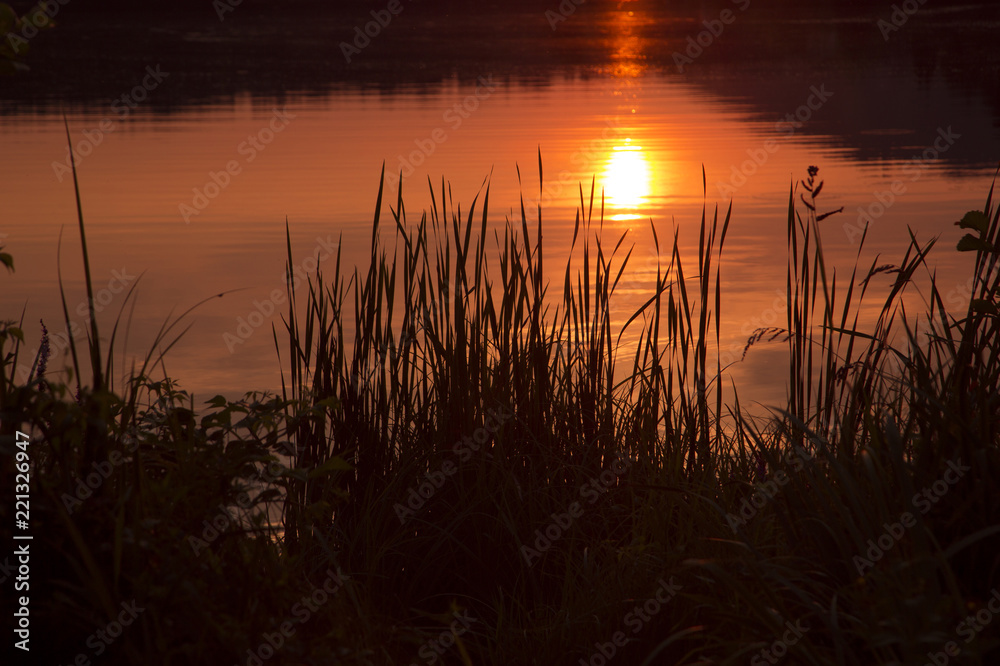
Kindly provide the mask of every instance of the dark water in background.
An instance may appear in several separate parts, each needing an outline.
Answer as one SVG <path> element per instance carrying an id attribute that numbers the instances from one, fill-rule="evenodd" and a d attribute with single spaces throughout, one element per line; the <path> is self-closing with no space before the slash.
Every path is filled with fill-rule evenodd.
<path id="1" fill-rule="evenodd" d="M 411 0 L 348 64 L 341 46 L 389 3 L 244 3 L 219 19 L 209 2 L 187 10 L 99 13 L 75 0 L 62 8 L 56 29 L 31 39 L 30 72 L 0 80 L 0 233 L 18 265 L 16 275 L 4 278 L 0 316 L 18 318 L 26 302 L 29 337 L 39 317 L 59 331 L 56 243 L 63 228 L 62 264 L 72 317 L 80 330 L 83 296 L 72 184 L 58 164 L 67 158 L 62 112 L 67 112 L 77 149 L 95 284 L 106 302 L 99 317 L 106 333 L 124 300 L 122 289 L 143 273 L 127 352 L 144 353 L 165 316 L 223 290 L 242 289 L 197 310 L 195 325 L 167 358 L 167 370 L 200 397 L 280 386 L 270 327 L 281 322 L 267 304 L 283 286 L 284 220 L 289 218 L 297 267 L 331 254 L 342 234 L 345 265 L 366 264 L 379 169 L 410 171 L 404 182 L 410 222 L 431 204 L 425 182 L 447 178 L 464 210 L 491 172 L 490 216 L 500 224 L 519 201 L 518 164 L 527 202 L 537 194 L 537 150 L 545 161 L 546 259 L 562 272 L 571 236 L 578 184 L 595 177 L 607 196 L 605 238 L 627 233 L 636 247 L 615 311 L 622 322 L 650 291 L 657 259 L 648 225 L 651 218 L 662 241 L 677 226 L 693 272 L 705 168 L 709 209 L 734 201 L 734 218 L 723 264 L 723 355 L 734 360 L 757 325 L 780 324 L 784 283 L 785 217 L 789 186 L 811 163 L 821 166 L 827 205 L 847 210 L 826 222 L 824 242 L 832 264 L 847 269 L 857 254 L 858 218 L 873 217 L 864 266 L 880 252 L 889 263 L 904 250 L 909 225 L 921 239 L 942 236 L 933 258 L 945 295 L 960 303 L 971 268 L 970 258 L 952 251 L 960 233 L 951 223 L 971 208 L 981 208 L 1000 155 L 1000 55 L 993 45 L 1000 13 L 992 3 L 927 3 L 891 32 L 892 3 L 809 3 L 585 3 L 552 27 L 558 2 L 462 6 Z M 758 347 L 730 371 L 742 392 L 775 403 L 783 390 L 780 345 Z M 231 343 L 243 320 L 255 324 L 245 342 Z M 220 191 L 199 209 L 198 192 L 211 193 L 212 175 Z M 62 368 L 68 356 L 57 354 L 49 367 Z"/>

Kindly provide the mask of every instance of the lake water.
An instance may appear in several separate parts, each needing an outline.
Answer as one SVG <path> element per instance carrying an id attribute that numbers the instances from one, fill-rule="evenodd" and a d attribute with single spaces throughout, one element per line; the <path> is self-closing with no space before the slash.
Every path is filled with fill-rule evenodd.
<path id="1" fill-rule="evenodd" d="M 693 275 L 702 206 L 734 209 L 723 261 L 723 355 L 735 361 L 755 327 L 783 324 L 788 188 L 815 164 L 826 182 L 821 201 L 846 212 L 822 222 L 827 256 L 842 272 L 854 264 L 861 218 L 873 220 L 861 264 L 895 262 L 905 248 L 908 226 L 923 240 L 942 237 L 932 259 L 943 292 L 957 304 L 966 293 L 973 257 L 953 251 L 961 232 L 952 223 L 968 210 L 982 207 L 1000 156 L 996 70 L 973 49 L 953 51 L 951 33 L 921 47 L 933 24 L 904 26 L 884 40 L 875 21 L 891 8 L 860 9 L 838 21 L 738 15 L 740 3 L 731 3 L 736 21 L 689 62 L 675 57 L 722 11 L 715 6 L 670 22 L 658 11 L 611 3 L 605 12 L 567 18 L 564 41 L 552 41 L 552 62 L 506 62 L 501 54 L 458 62 L 437 54 L 418 76 L 408 55 L 399 74 L 390 64 L 413 45 L 404 40 L 370 56 L 375 65 L 359 75 L 341 61 L 328 76 L 301 75 L 281 84 L 234 85 L 254 64 L 228 64 L 213 95 L 194 85 L 197 66 L 136 56 L 88 88 L 72 83 L 52 91 L 49 83 L 20 82 L 4 91 L 0 124 L 0 233 L 18 271 L 3 277 L 0 316 L 24 319 L 29 351 L 36 349 L 41 317 L 54 337 L 52 370 L 69 364 L 55 335 L 63 331 L 57 279 L 58 241 L 70 315 L 83 341 L 86 308 L 72 178 L 68 175 L 64 107 L 75 147 L 101 331 L 108 336 L 127 289 L 138 283 L 128 340 L 115 343 L 126 358 L 146 352 L 163 320 L 214 294 L 235 290 L 194 310 L 191 328 L 166 357 L 165 369 L 200 399 L 281 387 L 270 325 L 282 326 L 271 296 L 284 290 L 285 220 L 290 227 L 295 265 L 309 270 L 317 260 L 329 276 L 338 245 L 346 267 L 367 266 L 374 209 L 383 162 L 390 176 L 382 216 L 388 221 L 401 169 L 409 223 L 432 205 L 426 182 L 446 179 L 464 212 L 488 178 L 490 219 L 518 218 L 521 193 L 533 224 L 538 193 L 538 150 L 542 155 L 546 188 L 542 197 L 547 265 L 560 267 L 549 279 L 560 286 L 582 182 L 588 192 L 591 176 L 605 192 L 604 243 L 628 232 L 625 246 L 635 248 L 615 306 L 623 321 L 651 292 L 657 258 L 649 223 L 656 226 L 665 265 L 675 228 Z M 742 392 L 768 403 L 783 395 L 782 345 L 762 345 L 729 370 Z M 997 28 L 980 3 L 929 15 L 970 38 Z M 161 30 L 204 45 L 203 31 L 169 25 Z M 351 31 L 339 26 L 326 50 L 331 61 L 340 57 L 336 44 Z M 789 52 L 778 61 L 773 40 L 789 35 Z M 589 35 L 602 46 L 595 56 L 575 42 Z M 548 31 L 543 13 L 529 15 L 535 30 Z"/>

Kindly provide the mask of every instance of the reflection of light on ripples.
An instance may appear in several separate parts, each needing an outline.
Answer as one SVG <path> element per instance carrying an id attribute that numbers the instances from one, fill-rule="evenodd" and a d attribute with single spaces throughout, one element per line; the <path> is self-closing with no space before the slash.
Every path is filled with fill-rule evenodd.
<path id="1" fill-rule="evenodd" d="M 632 145 L 630 139 L 625 139 L 625 145 L 613 147 L 609 157 L 604 176 L 604 183 L 606 202 L 611 208 L 619 211 L 607 217 L 612 220 L 627 220 L 640 218 L 639 210 L 645 203 L 650 194 L 651 187 L 650 166 L 641 146 Z"/>

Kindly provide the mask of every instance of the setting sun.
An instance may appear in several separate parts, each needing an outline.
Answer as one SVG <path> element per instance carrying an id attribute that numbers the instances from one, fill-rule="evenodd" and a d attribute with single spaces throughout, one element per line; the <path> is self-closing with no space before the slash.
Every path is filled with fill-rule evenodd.
<path id="1" fill-rule="evenodd" d="M 498 666 L 1000 664 L 1000 199 L 1000 49 L 993 48 L 1000 2 L 706 0 L 365 0 L 0 0 L 0 481 L 9 490 L 0 502 L 0 579 L 12 588 L 6 665 L 280 666 L 284 664 Z"/>

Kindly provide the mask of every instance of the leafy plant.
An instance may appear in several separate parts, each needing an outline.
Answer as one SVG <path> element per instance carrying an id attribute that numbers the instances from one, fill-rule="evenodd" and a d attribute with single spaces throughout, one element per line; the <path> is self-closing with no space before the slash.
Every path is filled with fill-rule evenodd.
<path id="1" fill-rule="evenodd" d="M 0 75 L 9 75 L 21 72 L 28 71 L 29 67 L 22 61 L 30 49 L 30 41 L 39 30 L 46 30 L 51 28 L 55 25 L 46 9 L 45 3 L 40 2 L 20 18 L 13 8 L 6 3 L 0 3 L 0 58 Z"/>
<path id="2" fill-rule="evenodd" d="M 0 435 L 7 460 L 14 429 L 33 434 L 33 549 L 33 619 L 50 640 L 40 649 L 54 660 L 71 660 L 94 631 L 112 621 L 121 602 L 136 599 L 145 610 L 108 652 L 118 663 L 253 663 L 266 643 L 278 663 L 407 664 L 434 652 L 444 664 L 577 664 L 612 646 L 623 664 L 735 664 L 771 656 L 790 623 L 803 630 L 784 650 L 795 664 L 920 663 L 952 639 L 965 616 L 982 608 L 1000 583 L 1000 502 L 994 490 L 1000 480 L 1000 338 L 995 307 L 1000 280 L 995 247 L 1000 221 L 992 196 L 959 226 L 976 230 L 973 297 L 964 312 L 949 313 L 927 262 L 936 240 L 911 240 L 896 263 L 854 267 L 846 280 L 826 265 L 817 201 L 823 186 L 815 166 L 789 194 L 786 326 L 752 333 L 746 354 L 763 344 L 786 344 L 790 366 L 788 404 L 767 419 L 750 418 L 735 391 L 725 403 L 719 349 L 723 249 L 732 215 L 702 209 L 696 270 L 682 261 L 678 230 L 641 306 L 618 326 L 612 308 L 631 254 L 624 235 L 607 244 L 600 236 L 603 205 L 593 187 L 581 196 L 565 268 L 551 274 L 543 264 L 542 209 L 496 225 L 489 218 L 489 181 L 464 213 L 445 184 L 428 183 L 429 209 L 408 220 L 401 186 L 386 226 L 382 217 L 384 173 L 376 198 L 369 265 L 325 279 L 319 271 L 300 287 L 292 278 L 292 244 L 286 228 L 289 310 L 272 332 L 283 374 L 280 393 L 213 398 L 199 405 L 173 378 L 153 376 L 165 351 L 151 352 L 116 386 L 111 362 L 115 332 L 103 348 L 95 320 L 82 364 L 73 343 L 75 397 L 66 383 L 19 382 L 11 371 L 25 334 L 20 323 L 0 327 Z M 333 572 L 343 573 L 342 586 L 276 646 L 271 638 Z M 969 663 L 993 663 L 1000 643 L 992 626 L 961 647 Z M 169 349 L 185 315 L 164 324 L 152 349 Z M 654 613 L 638 614 L 664 584 L 679 590 Z M 903 305 L 924 284 L 926 315 L 914 319 Z M 875 317 L 860 314 L 875 292 L 883 299 Z M 663 230 L 649 230 L 658 257 Z"/>

